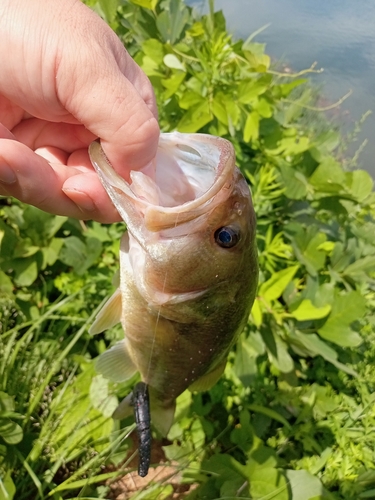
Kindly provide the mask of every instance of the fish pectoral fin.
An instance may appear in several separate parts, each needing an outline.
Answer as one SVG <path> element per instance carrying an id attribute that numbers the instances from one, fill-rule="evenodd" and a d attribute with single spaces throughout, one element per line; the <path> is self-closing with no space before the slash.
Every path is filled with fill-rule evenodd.
<path id="1" fill-rule="evenodd" d="M 173 423 L 175 412 L 176 405 L 175 401 L 171 406 L 167 407 L 162 407 L 158 405 L 156 401 L 153 401 L 150 394 L 151 404 L 150 403 L 151 411 L 151 423 L 158 431 L 163 437 L 166 437 Z"/>
<path id="2" fill-rule="evenodd" d="M 132 392 L 127 396 L 125 397 L 117 407 L 112 415 L 112 418 L 119 420 L 126 418 L 133 414 L 134 410 L 133 404 L 132 401 L 133 397 L 133 393 Z"/>
<path id="3" fill-rule="evenodd" d="M 189 386 L 189 391 L 196 391 L 200 392 L 208 390 L 215 385 L 222 375 L 225 369 L 226 364 L 226 360 L 221 363 L 215 368 L 211 371 L 201 377 L 194 382 Z"/>
<path id="4" fill-rule="evenodd" d="M 121 291 L 119 287 L 114 293 L 108 300 L 104 305 L 97 315 L 94 322 L 90 327 L 89 332 L 91 335 L 95 335 L 104 331 L 110 328 L 119 323 L 121 319 L 122 309 Z"/>
<path id="5" fill-rule="evenodd" d="M 130 357 L 128 352 L 126 340 L 123 340 L 99 356 L 95 366 L 97 372 L 101 373 L 104 377 L 116 382 L 122 382 L 132 377 L 136 373 L 137 369 Z"/>

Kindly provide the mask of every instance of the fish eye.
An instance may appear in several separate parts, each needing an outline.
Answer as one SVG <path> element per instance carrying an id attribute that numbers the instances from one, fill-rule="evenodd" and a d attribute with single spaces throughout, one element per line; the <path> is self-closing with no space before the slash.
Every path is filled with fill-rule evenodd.
<path id="1" fill-rule="evenodd" d="M 239 242 L 240 238 L 240 231 L 231 227 L 227 226 L 226 228 L 225 226 L 216 230 L 214 235 L 216 243 L 220 246 L 224 248 L 231 248 L 235 246 Z"/>

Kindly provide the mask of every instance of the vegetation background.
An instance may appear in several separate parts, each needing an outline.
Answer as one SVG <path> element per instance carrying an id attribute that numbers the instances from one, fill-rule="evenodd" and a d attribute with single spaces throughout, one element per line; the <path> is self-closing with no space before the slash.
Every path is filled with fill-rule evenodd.
<path id="1" fill-rule="evenodd" d="M 245 41 L 234 41 L 226 30 L 224 17 L 210 1 L 210 14 L 201 17 L 178 0 L 89 0 L 85 1 L 107 20 L 153 83 L 159 106 L 162 131 L 203 132 L 228 138 L 235 146 L 238 163 L 251 186 L 257 218 L 261 285 L 247 326 L 231 355 L 224 376 L 208 393 L 184 393 L 178 400 L 177 417 L 166 442 L 155 442 L 171 477 L 153 481 L 127 496 L 137 499 L 189 498 L 194 499 L 353 500 L 375 498 L 374 310 L 375 306 L 375 198 L 370 174 L 356 168 L 356 156 L 348 158 L 340 131 L 317 107 L 318 96 L 307 80 L 310 69 L 292 76 L 276 69 L 254 35 Z M 112 290 L 111 279 L 118 266 L 119 239 L 125 228 L 121 223 L 108 226 L 50 215 L 11 199 L 1 198 L 0 211 L 0 500 L 120 498 L 118 477 L 134 465 L 133 421 L 114 422 L 110 416 L 119 399 L 129 392 L 136 380 L 114 385 L 95 373 L 93 359 L 124 334 L 119 327 L 91 339 L 87 331 L 99 306 Z"/>

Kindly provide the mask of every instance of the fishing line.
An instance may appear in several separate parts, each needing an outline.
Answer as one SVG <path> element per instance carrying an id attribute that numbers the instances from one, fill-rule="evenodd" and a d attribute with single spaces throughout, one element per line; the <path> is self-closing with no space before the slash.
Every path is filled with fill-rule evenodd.
<path id="1" fill-rule="evenodd" d="M 151 369 L 151 364 L 155 345 L 156 339 L 157 329 L 161 313 L 161 305 L 159 305 L 159 307 L 156 318 L 155 326 L 153 334 L 153 338 L 149 358 L 147 370 L 147 378 L 148 380 L 149 376 Z M 162 291 L 164 293 L 166 283 L 167 275 L 167 271 L 166 271 L 163 284 Z"/>
<path id="2" fill-rule="evenodd" d="M 149 376 L 151 370 L 151 366 L 154 349 L 155 344 L 156 340 L 157 329 L 161 313 L 161 309 L 162 305 L 160 303 L 159 308 L 157 314 L 154 331 L 152 344 L 149 359 L 147 371 L 147 378 L 148 380 Z M 165 290 L 166 282 L 168 274 L 168 270 L 166 270 L 164 278 L 164 280 L 162 288 L 162 292 L 164 295 Z M 174 229 L 177 227 L 179 214 L 177 212 L 176 217 L 175 223 L 174 225 Z"/>
<path id="3" fill-rule="evenodd" d="M 138 451 L 139 457 L 138 470 L 138 474 L 140 477 L 144 477 L 148 474 L 151 458 L 151 449 L 152 441 L 151 426 L 150 405 L 148 388 L 148 384 L 142 380 L 134 387 L 133 392 L 132 402 L 134 409 L 134 415 L 136 423 L 136 427 L 138 438 Z M 151 370 L 152 361 L 155 345 L 157 332 L 161 311 L 161 305 L 160 303 L 156 318 L 151 348 L 149 356 L 146 378 L 148 381 Z M 162 292 L 164 295 L 168 272 L 166 269 L 162 288 Z M 178 218 L 178 213 L 175 222 L 175 227 L 177 226 Z"/>

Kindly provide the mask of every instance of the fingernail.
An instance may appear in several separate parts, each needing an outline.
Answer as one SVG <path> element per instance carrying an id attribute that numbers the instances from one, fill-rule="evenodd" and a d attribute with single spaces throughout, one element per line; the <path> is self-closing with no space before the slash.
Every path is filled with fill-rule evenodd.
<path id="1" fill-rule="evenodd" d="M 63 189 L 63 192 L 75 203 L 82 213 L 95 211 L 96 207 L 92 199 L 85 193 L 72 189 Z"/>
<path id="2" fill-rule="evenodd" d="M 8 165 L 3 163 L 4 164 L 0 164 L 0 181 L 4 184 L 12 184 L 16 182 L 17 178 L 14 172 Z"/>

